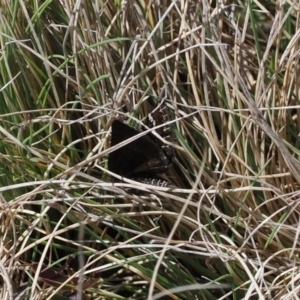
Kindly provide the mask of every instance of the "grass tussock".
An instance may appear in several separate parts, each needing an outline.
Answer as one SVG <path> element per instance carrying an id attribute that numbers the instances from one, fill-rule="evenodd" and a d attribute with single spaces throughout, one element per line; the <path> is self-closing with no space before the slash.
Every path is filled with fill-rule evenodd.
<path id="1" fill-rule="evenodd" d="M 290 2 L 280 5 L 275 1 L 240 1 L 233 4 L 203 1 L 7 1 L 1 2 L 0 23 L 0 69 L 1 105 L 0 109 L 1 275 L 0 299 L 76 299 L 133 299 L 296 299 L 299 295 L 299 185 L 300 181 L 299 144 L 300 119 L 299 114 L 299 4 Z M 110 144 L 110 127 L 116 117 L 138 129 L 156 105 L 162 101 L 166 103 L 171 136 L 170 143 L 174 152 L 173 165 L 161 176 L 177 188 L 173 189 L 143 183 L 109 173 L 108 158 L 114 149 Z"/>

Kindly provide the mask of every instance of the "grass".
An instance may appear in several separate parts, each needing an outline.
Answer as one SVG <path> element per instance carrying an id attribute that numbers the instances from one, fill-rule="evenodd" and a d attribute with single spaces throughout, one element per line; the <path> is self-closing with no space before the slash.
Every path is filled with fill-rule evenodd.
<path id="1" fill-rule="evenodd" d="M 0 112 L 1 271 L 1 299 L 76 299 L 124 299 L 297 299 L 299 292 L 299 211 L 298 204 L 300 175 L 299 156 L 299 107 L 298 52 L 299 6 L 291 2 L 279 5 L 274 1 L 238 1 L 236 5 L 214 6 L 207 2 L 169 1 L 160 3 L 145 1 L 87 2 L 65 1 L 3 1 L 0 17 L 0 70 L 1 103 Z M 110 130 L 113 119 L 117 117 L 138 128 L 161 99 L 167 104 L 172 136 L 170 143 L 175 154 L 173 164 L 162 177 L 177 187 L 173 189 L 145 184 L 109 173 L 108 158 L 113 149 L 110 145 Z"/>

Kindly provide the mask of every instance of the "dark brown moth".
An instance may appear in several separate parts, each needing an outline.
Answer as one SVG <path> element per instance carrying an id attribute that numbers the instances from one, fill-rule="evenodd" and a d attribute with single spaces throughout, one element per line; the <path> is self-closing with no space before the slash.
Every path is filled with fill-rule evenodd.
<path id="1" fill-rule="evenodd" d="M 169 147 L 167 146 L 153 134 L 151 132 L 137 139 L 114 151 L 109 155 L 108 164 L 109 170 L 124 177 L 131 178 L 147 183 L 153 182 L 154 186 L 156 182 L 161 183 L 160 186 L 166 185 L 166 181 L 159 180 L 158 174 L 164 173 L 167 168 L 171 166 L 172 162 L 173 153 Z M 141 132 L 126 124 L 122 120 L 115 119 L 112 124 L 111 141 L 111 146 L 114 146 L 126 140 L 135 136 Z M 160 125 L 164 118 L 159 112 L 154 110 L 154 113 L 149 117 L 145 124 L 148 127 L 152 127 Z M 163 137 L 168 138 L 170 135 L 170 129 L 166 126 L 158 129 L 156 132 Z"/>
<path id="2" fill-rule="evenodd" d="M 142 173 L 153 174 L 161 173 L 169 167 L 172 159 L 159 142 L 148 134 L 139 138 L 116 150 L 109 155 L 108 166 L 109 170 L 122 176 L 131 177 L 138 175 Z M 119 120 L 114 120 L 112 124 L 111 146 L 114 146 L 140 133 L 140 132 Z"/>

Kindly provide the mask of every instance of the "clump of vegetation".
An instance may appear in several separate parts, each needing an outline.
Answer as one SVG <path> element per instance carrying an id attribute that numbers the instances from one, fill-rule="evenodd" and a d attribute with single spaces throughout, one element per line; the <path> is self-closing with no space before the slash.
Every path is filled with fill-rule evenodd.
<path id="1" fill-rule="evenodd" d="M 299 50 L 299 6 L 290 2 L 280 6 L 274 1 L 255 2 L 242 1 L 226 6 L 218 2 L 194 1 L 12 1 L 2 2 L 0 39 L 1 47 L 0 170 L 1 214 L 1 299 L 132 299 L 295 299 L 299 293 L 299 191 L 300 176 L 299 153 Z M 130 140 L 126 139 L 121 144 L 111 145 L 111 125 L 115 119 L 120 119 L 144 137 L 152 134 L 154 128 L 141 129 L 149 113 L 162 102 L 166 104 L 168 119 L 160 125 L 170 128 L 170 140 L 156 134 L 160 146 L 172 148 L 172 164 L 158 176 L 172 185 L 161 186 L 111 173 L 108 167 L 108 158 L 117 148 L 129 146 Z M 131 151 L 137 156 L 136 148 Z"/>

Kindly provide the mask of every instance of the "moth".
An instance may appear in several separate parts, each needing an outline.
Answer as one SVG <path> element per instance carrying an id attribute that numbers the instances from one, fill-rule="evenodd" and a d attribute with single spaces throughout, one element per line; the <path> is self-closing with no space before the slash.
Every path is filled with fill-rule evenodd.
<path id="1" fill-rule="evenodd" d="M 166 181 L 160 180 L 158 175 L 165 172 L 172 164 L 173 153 L 169 146 L 167 146 L 151 132 L 150 132 L 145 135 L 137 139 L 110 153 L 108 161 L 108 166 L 109 170 L 124 177 L 136 179 L 139 181 L 147 183 L 153 183 L 154 185 L 167 186 Z M 140 132 L 120 120 L 116 119 L 112 122 L 111 141 L 111 146 L 114 146 L 122 142 L 139 134 Z M 154 111 L 148 118 L 145 125 L 149 127 L 160 125 L 164 118 L 161 114 L 161 110 Z M 155 131 L 164 138 L 170 137 L 170 130 L 168 126 L 164 126 Z M 147 127 L 141 127 L 145 129 Z"/>

